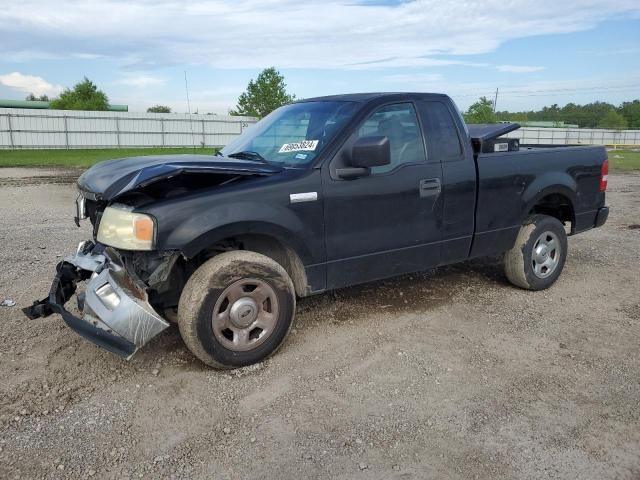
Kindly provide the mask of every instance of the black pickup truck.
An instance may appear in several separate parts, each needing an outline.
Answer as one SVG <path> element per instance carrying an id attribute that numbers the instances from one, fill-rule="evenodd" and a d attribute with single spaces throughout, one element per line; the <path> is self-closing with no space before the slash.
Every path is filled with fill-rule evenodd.
<path id="1" fill-rule="evenodd" d="M 103 162 L 89 169 L 78 179 L 77 223 L 88 218 L 93 226 L 93 238 L 79 245 L 75 254 L 60 262 L 48 297 L 23 310 L 31 318 L 58 313 L 72 329 L 93 342 L 126 358 L 175 321 L 188 348 L 206 364 L 220 368 L 233 368 L 258 362 L 277 350 L 291 328 L 298 297 L 462 261 L 475 257 L 504 254 L 506 277 L 516 286 L 537 291 L 553 285 L 562 271 L 567 253 L 567 237 L 604 224 L 609 213 L 605 201 L 608 164 L 605 148 L 573 146 L 535 149 L 498 137 L 519 126 L 510 124 L 466 126 L 451 98 L 440 94 L 404 93 L 343 95 L 308 99 L 279 108 L 213 156 L 188 155 L 140 157 Z M 64 307 L 82 280 L 87 287 L 77 295 L 80 318 Z"/>

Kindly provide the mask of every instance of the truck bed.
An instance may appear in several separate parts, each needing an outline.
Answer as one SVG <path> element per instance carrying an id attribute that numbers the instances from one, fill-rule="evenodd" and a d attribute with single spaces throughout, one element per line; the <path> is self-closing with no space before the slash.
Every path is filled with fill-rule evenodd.
<path id="1" fill-rule="evenodd" d="M 475 155 L 478 178 L 478 187 L 476 209 L 476 236 L 473 250 L 478 254 L 489 254 L 500 252 L 513 245 L 522 221 L 522 212 L 546 195 L 559 195 L 567 199 L 572 206 L 571 234 L 592 228 L 598 208 L 604 206 L 604 193 L 599 191 L 601 168 L 607 157 L 606 148 L 599 146 L 528 146 L 518 151 L 485 153 Z"/>

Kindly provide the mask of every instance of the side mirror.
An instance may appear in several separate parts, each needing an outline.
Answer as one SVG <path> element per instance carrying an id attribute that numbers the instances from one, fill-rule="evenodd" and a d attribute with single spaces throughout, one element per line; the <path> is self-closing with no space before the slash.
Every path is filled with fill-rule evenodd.
<path id="1" fill-rule="evenodd" d="M 365 176 L 370 174 L 370 167 L 382 166 L 390 164 L 390 143 L 388 137 L 384 136 L 372 136 L 358 139 L 352 148 L 351 156 L 349 164 L 349 168 L 338 169 L 336 173 L 342 178 L 349 179 Z"/>
<path id="2" fill-rule="evenodd" d="M 360 167 L 369 168 L 377 166 L 381 166 L 390 164 L 390 143 L 388 137 L 384 136 L 373 136 L 369 137 L 363 137 L 356 141 L 352 148 L 351 165 L 355 167 Z"/>

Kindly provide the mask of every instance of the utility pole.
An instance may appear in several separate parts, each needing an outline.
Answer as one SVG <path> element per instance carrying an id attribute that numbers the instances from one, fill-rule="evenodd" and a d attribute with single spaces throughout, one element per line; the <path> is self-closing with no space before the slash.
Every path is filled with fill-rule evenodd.
<path id="1" fill-rule="evenodd" d="M 187 101 L 188 109 L 189 121 L 192 139 L 192 145 L 195 150 L 195 136 L 193 128 L 193 121 L 191 113 L 190 104 L 189 91 L 188 87 L 187 74 L 186 69 L 184 72 L 185 86 Z"/>
<path id="2" fill-rule="evenodd" d="M 496 109 L 498 94 L 498 88 L 496 88 L 496 90 L 494 100 L 493 106 L 494 114 L 497 110 Z"/>

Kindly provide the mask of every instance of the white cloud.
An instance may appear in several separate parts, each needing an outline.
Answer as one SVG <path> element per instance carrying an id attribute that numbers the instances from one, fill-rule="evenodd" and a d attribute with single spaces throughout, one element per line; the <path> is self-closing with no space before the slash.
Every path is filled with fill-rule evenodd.
<path id="1" fill-rule="evenodd" d="M 40 50 L 32 50 L 28 48 L 20 49 L 3 52 L 2 61 L 14 63 L 22 63 L 35 62 L 43 60 L 47 61 L 54 60 L 59 60 L 64 58 L 58 53 Z M 2 31 L 0 27 L 0 34 Z"/>
<path id="2" fill-rule="evenodd" d="M 75 58 L 83 60 L 94 60 L 99 59 L 104 57 L 104 55 L 92 53 L 81 52 L 77 52 L 72 54 L 72 57 Z"/>
<path id="3" fill-rule="evenodd" d="M 466 65 L 466 62 L 456 60 L 422 57 L 409 58 L 403 57 L 396 57 L 392 58 L 386 58 L 348 64 L 340 65 L 341 68 L 352 70 L 361 70 L 379 68 L 389 69 L 407 66 L 408 62 L 413 67 L 434 67 L 458 65 Z"/>
<path id="4" fill-rule="evenodd" d="M 394 74 L 390 75 L 387 75 L 381 78 L 382 81 L 395 84 L 432 84 L 442 82 L 444 81 L 444 77 L 440 74 Z"/>
<path id="5" fill-rule="evenodd" d="M 510 73 L 528 73 L 540 71 L 545 70 L 545 67 L 540 66 L 508 65 L 500 65 L 495 68 L 499 71 Z"/>
<path id="6" fill-rule="evenodd" d="M 451 62 L 436 55 L 464 55 L 490 52 L 506 41 L 529 36 L 574 32 L 588 29 L 613 16 L 640 14 L 640 3 L 636 0 L 569 0 L 565 1 L 539 0 L 533 3 L 525 0 L 446 1 L 432 0 L 415 0 L 393 5 L 375 5 L 349 0 L 250 0 L 221 1 L 201 0 L 170 0 L 155 2 L 144 0 L 107 0 L 86 2 L 81 0 L 23 0 L 19 2 L 7 2 L 0 11 L 0 37 L 7 40 L 5 50 L 15 52 L 28 51 L 34 43 L 47 52 L 73 55 L 80 43 L 86 51 L 107 52 L 110 57 L 136 59 L 131 68 L 157 65 L 202 64 L 225 68 L 260 68 L 271 65 L 281 68 L 355 68 L 429 66 Z"/>
<path id="7" fill-rule="evenodd" d="M 165 81 L 162 79 L 151 75 L 145 74 L 132 74 L 127 75 L 117 83 L 136 88 L 147 88 L 153 86 L 162 85 Z"/>
<path id="8" fill-rule="evenodd" d="M 53 85 L 42 78 L 37 76 L 27 75 L 17 72 L 13 72 L 4 75 L 0 75 L 0 84 L 9 87 L 17 89 L 27 93 L 32 93 L 37 96 L 43 95 L 56 96 L 63 90 L 63 87 L 59 85 Z"/>

